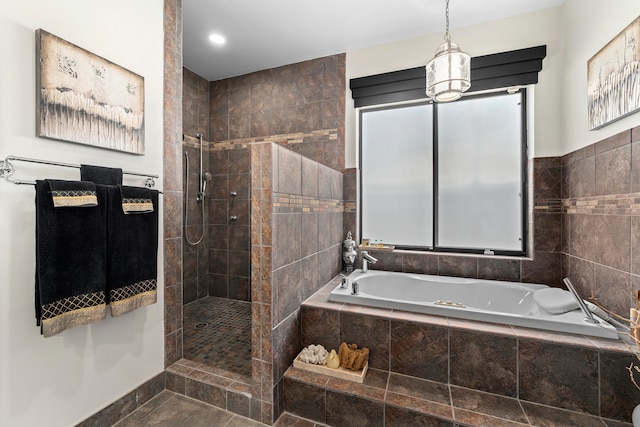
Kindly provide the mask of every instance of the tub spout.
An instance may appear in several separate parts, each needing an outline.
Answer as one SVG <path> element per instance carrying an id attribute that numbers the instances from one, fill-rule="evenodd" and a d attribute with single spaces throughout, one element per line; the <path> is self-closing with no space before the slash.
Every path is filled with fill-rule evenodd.
<path id="1" fill-rule="evenodd" d="M 581 310 L 585 316 L 584 321 L 594 324 L 599 324 L 600 322 L 596 320 L 591 312 L 587 307 L 585 303 L 579 295 L 574 287 L 568 277 L 563 279 L 563 281 L 568 289 L 573 295 L 577 301 L 579 305 Z"/>
<path id="2" fill-rule="evenodd" d="M 363 251 L 361 252 L 362 258 L 362 271 L 367 273 L 368 269 L 368 265 L 369 263 L 374 264 L 378 261 L 377 259 L 370 255 L 369 255 L 367 251 Z"/>

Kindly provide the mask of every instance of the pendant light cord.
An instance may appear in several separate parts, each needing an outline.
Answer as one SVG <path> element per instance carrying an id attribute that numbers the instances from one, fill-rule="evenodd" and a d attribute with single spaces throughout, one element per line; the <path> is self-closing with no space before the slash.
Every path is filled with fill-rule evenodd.
<path id="1" fill-rule="evenodd" d="M 449 32 L 449 0 L 446 0 L 446 29 L 444 38 L 447 43 L 451 40 Z"/>

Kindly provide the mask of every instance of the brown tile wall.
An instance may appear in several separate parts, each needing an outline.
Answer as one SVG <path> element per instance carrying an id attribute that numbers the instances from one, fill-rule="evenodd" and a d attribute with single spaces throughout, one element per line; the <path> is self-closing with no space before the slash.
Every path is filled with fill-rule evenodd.
<path id="1" fill-rule="evenodd" d="M 202 242 L 195 247 L 185 242 L 183 255 L 184 263 L 184 304 L 209 295 L 246 301 L 250 301 L 250 247 L 249 210 L 250 154 L 246 144 L 231 143 L 215 145 L 209 142 L 210 98 L 210 82 L 184 67 L 183 72 L 183 100 L 182 104 L 184 141 L 183 150 L 189 154 L 189 190 L 187 235 L 192 242 L 203 236 Z M 199 141 L 195 136 L 201 133 L 204 139 L 203 170 L 212 174 L 213 178 L 208 185 L 206 202 L 204 206 L 195 200 L 199 187 Z M 205 219 L 203 224 L 203 206 Z"/>
<path id="2" fill-rule="evenodd" d="M 234 144 L 227 146 L 212 143 L 208 150 L 209 171 L 214 175 L 210 187 L 208 203 L 209 295 L 245 301 L 250 301 L 250 246 L 251 241 L 250 228 L 250 197 L 251 165 L 250 150 L 246 144 Z"/>
<path id="3" fill-rule="evenodd" d="M 188 211 L 187 223 L 185 232 L 190 241 L 196 243 L 202 235 L 202 241 L 196 245 L 192 245 L 183 240 L 183 303 L 186 304 L 209 295 L 209 281 L 208 268 L 209 264 L 208 249 L 209 244 L 207 220 L 208 216 L 207 203 L 203 206 L 196 198 L 199 190 L 199 166 L 200 156 L 199 141 L 195 138 L 186 136 L 181 149 L 189 154 L 189 173 L 188 182 L 183 182 L 183 194 L 186 198 L 187 185 L 189 186 L 186 207 Z M 203 151 L 203 170 L 208 171 L 208 151 Z M 215 184 L 210 182 L 207 192 L 209 193 Z M 186 163 L 186 157 L 182 156 L 183 160 Z"/>
<path id="4" fill-rule="evenodd" d="M 205 141 L 210 141 L 209 129 L 210 109 L 210 85 L 207 80 L 190 70 L 183 67 L 183 91 L 182 104 L 183 126 L 183 134 L 194 137 L 198 134 L 202 134 Z"/>
<path id="5" fill-rule="evenodd" d="M 207 217 L 207 205 L 204 206 L 205 221 L 201 220 L 203 216 L 202 204 L 196 201 L 196 197 L 199 190 L 199 173 L 200 153 L 199 142 L 195 135 L 202 134 L 204 139 L 205 149 L 203 157 L 203 171 L 209 171 L 209 157 L 206 148 L 209 131 L 209 82 L 183 66 L 182 86 L 183 90 L 182 99 L 182 127 L 183 139 L 182 150 L 189 154 L 189 173 L 188 182 L 183 182 L 183 191 L 186 197 L 186 186 L 189 185 L 189 197 L 187 201 L 188 217 L 186 233 L 191 242 L 196 242 L 204 232 L 203 242 L 194 246 L 184 242 L 183 247 L 183 303 L 186 304 L 209 295 L 209 269 Z M 186 161 L 183 153 L 182 159 Z"/>
<path id="6" fill-rule="evenodd" d="M 282 140 L 273 141 L 288 145 L 290 149 L 320 163 L 340 171 L 344 168 L 344 127 L 346 83 L 344 54 L 339 54 L 218 81 L 210 82 L 210 137 L 215 143 L 248 139 L 274 138 L 282 134 Z M 324 137 L 290 138 L 294 134 L 311 135 L 319 131 L 332 131 Z"/>
<path id="7" fill-rule="evenodd" d="M 251 217 L 252 245 L 251 273 L 253 332 L 252 344 L 254 399 L 260 399 L 263 422 L 270 423 L 282 413 L 283 375 L 301 349 L 299 312 L 302 302 L 335 276 L 341 269 L 342 211 L 343 175 L 338 172 L 276 144 L 264 143 L 251 145 L 252 177 Z"/>
<path id="8" fill-rule="evenodd" d="M 181 0 L 164 0 L 164 126 L 163 204 L 164 238 L 164 258 L 165 363 L 165 367 L 174 363 L 182 357 L 183 350 L 182 333 L 182 300 L 183 292 L 182 269 L 183 264 L 182 235 L 183 207 L 182 166 L 182 5 Z"/>
<path id="9" fill-rule="evenodd" d="M 562 168 L 562 229 L 563 275 L 569 277 L 583 296 L 595 295 L 601 303 L 621 315 L 628 316 L 628 308 L 633 305 L 630 289 L 640 289 L 640 216 L 640 154 L 640 127 L 635 127 L 564 156 L 560 160 Z"/>

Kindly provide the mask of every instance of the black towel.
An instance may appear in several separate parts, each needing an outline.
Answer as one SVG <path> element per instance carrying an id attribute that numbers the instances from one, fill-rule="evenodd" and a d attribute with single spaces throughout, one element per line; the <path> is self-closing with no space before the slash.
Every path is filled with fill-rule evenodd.
<path id="1" fill-rule="evenodd" d="M 147 188 L 124 186 L 120 186 L 120 191 L 122 203 L 122 209 L 125 214 L 133 214 L 150 213 L 154 211 L 152 196 L 152 191 Z"/>
<path id="2" fill-rule="evenodd" d="M 80 168 L 81 180 L 94 182 L 95 184 L 112 185 L 122 185 L 122 176 L 123 174 L 122 169 L 101 167 L 100 166 L 86 165 L 82 164 Z"/>
<path id="3" fill-rule="evenodd" d="M 82 207 L 97 206 L 98 204 L 96 193 L 96 185 L 92 182 L 73 181 L 51 180 L 47 180 L 50 188 L 54 207 Z"/>
<path id="4" fill-rule="evenodd" d="M 129 312 L 139 307 L 152 304 L 157 301 L 157 259 L 158 237 L 158 190 L 140 189 L 145 191 L 152 203 L 153 212 L 139 215 L 125 215 L 123 209 L 120 188 L 116 186 L 106 186 L 108 194 L 107 219 L 107 251 L 108 255 L 107 272 L 107 296 L 112 316 L 118 316 Z"/>
<path id="5" fill-rule="evenodd" d="M 41 332 L 45 337 L 49 337 L 69 328 L 97 321 L 106 317 L 105 297 L 106 279 L 106 193 L 104 189 L 96 188 L 98 206 L 88 207 L 69 207 L 62 209 L 54 208 L 49 181 L 36 181 L 36 273 L 35 292 L 37 324 L 41 326 Z"/>

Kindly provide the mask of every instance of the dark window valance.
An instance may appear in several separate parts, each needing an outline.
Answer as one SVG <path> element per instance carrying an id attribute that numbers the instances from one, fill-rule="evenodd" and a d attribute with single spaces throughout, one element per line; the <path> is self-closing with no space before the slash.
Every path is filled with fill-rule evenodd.
<path id="1" fill-rule="evenodd" d="M 542 61 L 546 55 L 546 45 L 475 57 L 471 58 L 471 87 L 469 92 L 481 91 L 505 87 L 534 84 L 538 82 L 538 72 L 542 70 Z M 349 81 L 356 107 L 366 106 L 405 101 L 425 98 L 426 73 L 425 66 L 353 79 Z"/>

